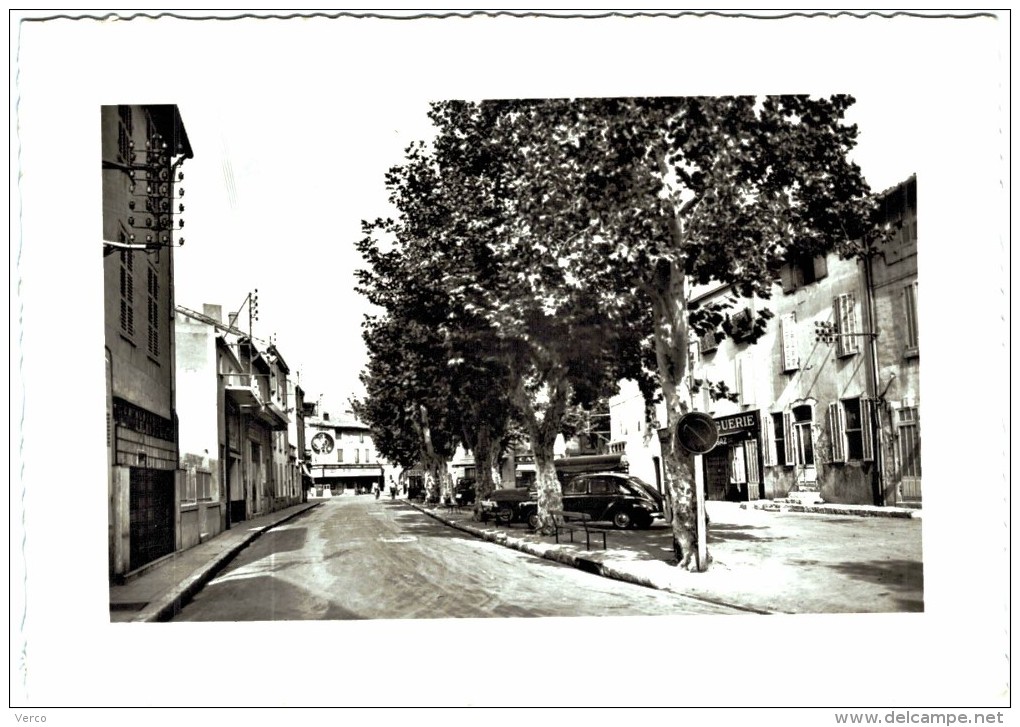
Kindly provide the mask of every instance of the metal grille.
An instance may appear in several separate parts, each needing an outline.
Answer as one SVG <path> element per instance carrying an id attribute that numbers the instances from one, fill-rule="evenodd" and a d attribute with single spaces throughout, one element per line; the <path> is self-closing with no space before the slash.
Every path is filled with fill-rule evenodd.
<path id="1" fill-rule="evenodd" d="M 132 467 L 130 471 L 130 492 L 129 497 L 130 519 L 130 569 L 134 570 L 158 558 L 173 552 L 175 543 L 174 520 L 174 472 L 170 470 L 158 470 Z"/>

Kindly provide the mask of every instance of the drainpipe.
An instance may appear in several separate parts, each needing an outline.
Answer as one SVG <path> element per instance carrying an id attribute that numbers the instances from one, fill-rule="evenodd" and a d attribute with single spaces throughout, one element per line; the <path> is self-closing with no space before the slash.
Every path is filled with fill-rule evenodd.
<path id="1" fill-rule="evenodd" d="M 873 414 L 871 418 L 872 438 L 875 459 L 872 480 L 874 504 L 878 506 L 885 506 L 885 490 L 884 451 L 881 420 L 884 407 L 884 391 L 879 394 L 878 333 L 876 326 L 875 297 L 872 265 L 874 254 L 869 241 L 864 258 L 866 295 L 865 308 L 867 320 L 869 367 L 869 396 L 875 403 Z"/>

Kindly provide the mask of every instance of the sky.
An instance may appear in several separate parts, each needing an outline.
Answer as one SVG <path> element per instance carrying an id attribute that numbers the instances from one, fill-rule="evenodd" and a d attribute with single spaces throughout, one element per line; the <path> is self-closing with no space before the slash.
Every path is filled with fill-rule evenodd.
<path id="1" fill-rule="evenodd" d="M 1002 540 L 1009 510 L 1007 389 L 1009 380 L 1008 129 L 1008 22 L 903 17 L 750 19 L 710 17 L 573 19 L 498 17 L 396 19 L 344 17 L 335 19 L 245 20 L 57 20 L 12 26 L 11 462 L 13 543 L 22 544 L 11 580 L 30 573 L 32 599 L 14 597 L 12 613 L 26 613 L 35 698 L 66 704 L 108 703 L 127 694 L 162 701 L 152 689 L 180 678 L 179 659 L 186 659 L 190 683 L 235 683 L 247 695 L 253 686 L 243 670 L 184 655 L 207 653 L 209 631 L 125 633 L 105 626 L 106 523 L 103 362 L 103 297 L 100 256 L 99 105 L 123 103 L 177 103 L 196 156 L 185 164 L 185 245 L 175 251 L 177 303 L 194 309 L 206 302 L 236 308 L 253 288 L 259 289 L 258 337 L 271 335 L 307 393 L 336 409 L 356 390 L 363 359 L 359 325 L 366 306 L 353 291 L 361 220 L 388 212 L 382 177 L 408 143 L 427 134 L 426 106 L 430 99 L 850 92 L 859 100 L 849 116 L 862 129 L 856 159 L 874 190 L 918 174 L 924 413 L 926 615 L 918 618 L 800 619 L 795 626 L 764 630 L 743 622 L 703 622 L 630 620 L 626 626 L 637 643 L 655 643 L 666 629 L 685 629 L 704 666 L 698 687 L 708 700 L 733 698 L 716 674 L 739 675 L 742 696 L 761 705 L 783 700 L 774 687 L 811 677 L 814 700 L 845 703 L 848 692 L 893 700 L 907 674 L 941 685 L 951 673 L 954 689 L 932 694 L 932 701 L 982 704 L 994 687 L 1003 635 L 997 594 L 1006 566 Z M 300 664 L 308 670 L 266 670 L 311 703 L 345 698 L 291 682 L 307 673 L 336 674 L 336 653 L 371 666 L 347 673 L 347 693 L 400 701 L 369 676 L 397 661 L 410 673 L 434 673 L 435 643 L 446 653 L 479 639 L 481 624 L 316 624 L 295 634 L 283 625 L 227 626 L 239 662 Z M 553 674 L 530 650 L 506 650 L 491 666 L 457 674 L 465 691 L 480 690 L 493 674 Z M 671 694 L 675 665 L 667 649 L 642 654 L 643 678 L 651 693 Z M 969 639 L 955 642 L 951 671 L 933 669 L 933 645 L 963 626 Z M 535 622 L 529 635 L 573 633 L 573 625 Z M 857 651 L 864 631 L 881 650 L 866 658 Z M 104 670 L 66 653 L 69 642 Z M 832 653 L 852 653 L 868 662 L 829 658 Z M 823 664 L 826 679 L 814 680 L 816 664 Z M 80 608 L 63 607 L 73 593 Z M 884 674 L 862 680 L 871 667 Z M 411 641 L 388 642 L 398 632 Z"/>

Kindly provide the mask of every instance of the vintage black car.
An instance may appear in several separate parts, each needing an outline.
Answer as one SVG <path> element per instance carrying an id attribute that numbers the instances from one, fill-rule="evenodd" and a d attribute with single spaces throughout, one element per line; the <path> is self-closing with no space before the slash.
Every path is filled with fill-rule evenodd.
<path id="1" fill-rule="evenodd" d="M 487 498 L 480 501 L 480 516 L 483 523 L 491 518 L 503 523 L 526 522 L 533 528 L 537 527 L 537 493 L 532 489 L 524 487 L 495 489 Z"/>
<path id="2" fill-rule="evenodd" d="M 644 529 L 650 527 L 655 519 L 663 517 L 663 500 L 661 494 L 651 486 L 635 476 L 617 472 L 594 472 L 565 477 L 562 483 L 562 510 L 570 512 L 580 512 L 589 514 L 593 521 L 606 521 L 621 529 L 634 527 Z M 537 519 L 537 499 L 533 502 L 522 503 L 518 506 L 517 519 L 531 523 L 532 518 Z"/>
<path id="3" fill-rule="evenodd" d="M 459 478 L 454 488 L 454 498 L 457 504 L 462 506 L 473 504 L 476 498 L 475 479 L 467 478 Z"/>

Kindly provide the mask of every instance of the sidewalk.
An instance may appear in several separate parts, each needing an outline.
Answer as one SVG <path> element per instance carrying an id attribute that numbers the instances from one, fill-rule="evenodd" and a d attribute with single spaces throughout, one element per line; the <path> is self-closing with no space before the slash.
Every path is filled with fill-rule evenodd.
<path id="1" fill-rule="evenodd" d="M 233 524 L 232 528 L 187 550 L 175 553 L 141 570 L 122 584 L 110 584 L 110 610 L 111 622 L 150 622 L 168 619 L 215 575 L 218 570 L 246 546 L 265 531 L 318 505 L 317 501 L 293 506 L 256 518 Z"/>
<path id="2" fill-rule="evenodd" d="M 914 514 L 864 506 L 798 506 L 799 512 L 779 512 L 742 507 L 740 503 L 707 502 L 710 519 L 708 546 L 711 562 L 707 572 L 692 573 L 676 568 L 670 529 L 660 521 L 649 530 L 607 530 L 607 550 L 601 548 L 601 537 L 586 551 L 582 535 L 580 542 L 555 545 L 553 537 L 531 532 L 525 524 L 499 525 L 475 521 L 469 507 L 456 510 L 411 504 L 427 514 L 476 537 L 608 577 L 758 613 L 846 613 L 923 611 L 923 572 L 921 556 L 921 520 Z"/>

